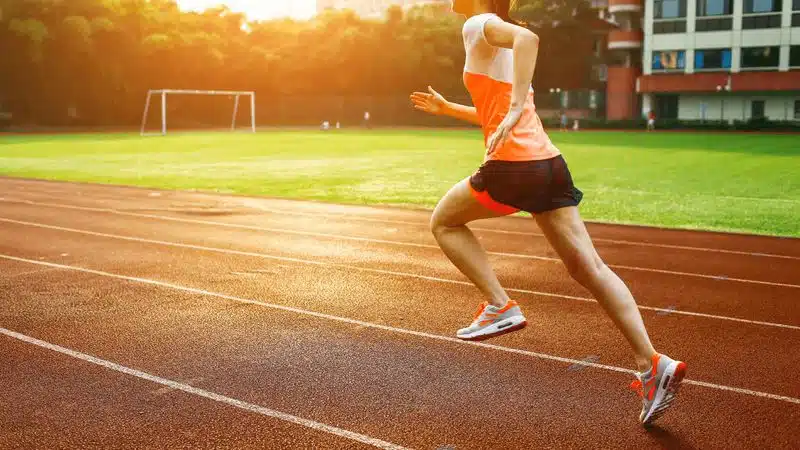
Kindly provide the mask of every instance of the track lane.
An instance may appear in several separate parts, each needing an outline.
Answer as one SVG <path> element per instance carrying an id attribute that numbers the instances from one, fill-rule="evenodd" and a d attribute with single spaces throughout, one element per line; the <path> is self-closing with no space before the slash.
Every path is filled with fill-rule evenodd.
<path id="1" fill-rule="evenodd" d="M 0 239 L 0 254 L 14 253 L 35 260 L 42 258 L 77 266 L 169 282 L 254 299 L 276 299 L 286 305 L 447 336 L 468 322 L 470 313 L 481 299 L 474 287 L 306 264 L 158 245 L 63 235 L 59 232 L 45 231 L 23 244 Z M 800 350 L 797 331 L 670 314 L 657 314 L 644 311 L 644 316 L 653 340 L 661 351 L 692 362 L 692 377 L 705 381 L 800 398 L 800 387 L 789 378 L 774 375 L 789 371 L 800 362 Z M 504 338 L 511 347 L 580 359 L 588 355 L 598 355 L 604 362 L 629 368 L 631 357 L 627 345 L 600 308 L 594 303 L 566 301 L 548 297 L 531 296 L 520 299 L 533 326 Z M 788 356 L 774 359 L 775 352 Z M 747 352 L 747 359 L 741 357 L 743 347 Z M 718 371 L 719 364 L 726 366 L 726 371 Z M 435 318 L 429 317 L 428 310 L 435 311 Z M 424 313 L 413 314 L 422 307 Z"/>
<path id="2" fill-rule="evenodd" d="M 3 388 L 0 398 L 0 447 L 5 448 L 210 448 L 280 448 L 297 447 L 341 449 L 366 449 L 375 447 L 237 409 L 113 371 L 14 339 L 0 334 L 0 352 L 3 356 L 0 384 Z M 195 384 L 209 383 L 204 377 L 195 377 L 185 381 Z"/>
<path id="3" fill-rule="evenodd" d="M 792 427 L 796 427 L 796 405 L 687 386 L 678 404 L 683 413 L 664 416 L 661 428 L 649 433 L 635 424 L 636 397 L 622 391 L 627 375 L 595 370 L 571 371 L 565 364 L 535 363 L 527 359 L 466 346 L 435 342 L 290 314 L 122 282 L 112 282 L 90 275 L 65 276 L 53 273 L 34 278 L 43 291 L 13 301 L 18 311 L 4 312 L 1 321 L 36 337 L 175 379 L 201 379 L 200 386 L 235 397 L 308 416 L 416 448 L 434 448 L 447 444 L 462 448 L 524 448 L 558 446 L 575 448 L 622 447 L 661 444 L 689 448 L 703 445 L 722 446 L 738 443 L 772 449 L 788 445 Z"/>
<path id="4" fill-rule="evenodd" d="M 185 205 L 161 209 L 154 208 L 141 211 L 133 211 L 111 207 L 83 206 L 60 202 L 27 200 L 4 198 L 0 203 L 20 204 L 63 211 L 100 213 L 194 225 L 210 225 L 216 227 L 312 238 L 324 240 L 341 240 L 394 245 L 399 247 L 438 248 L 426 225 L 406 225 L 401 228 L 373 226 L 365 227 L 363 223 L 345 218 L 326 219 L 270 213 L 266 214 L 255 214 L 250 211 L 233 208 Z M 767 258 L 753 254 L 724 254 L 690 251 L 685 248 L 662 248 L 640 243 L 633 244 L 601 241 L 594 242 L 601 256 L 614 268 L 627 271 L 659 273 L 696 278 L 722 278 L 747 284 L 788 284 L 800 287 L 800 257 L 776 256 Z M 538 230 L 534 222 L 530 220 L 530 233 L 510 236 L 480 231 L 480 223 L 470 225 L 491 255 L 514 259 L 546 261 L 560 264 L 560 260 Z M 780 264 L 764 264 L 770 262 Z"/>
<path id="5" fill-rule="evenodd" d="M 397 271 L 457 280 L 466 280 L 437 248 L 399 247 L 385 244 L 319 239 L 314 237 L 277 235 L 257 231 L 221 228 L 211 225 L 151 221 L 145 218 L 106 215 L 102 213 L 57 214 L 28 205 L 17 205 L 0 209 L 0 220 L 11 225 L 27 224 L 67 228 L 64 233 L 92 232 L 152 240 L 176 242 L 291 258 Z M 790 325 L 800 327 L 800 309 L 793 307 L 800 288 L 744 284 L 721 279 L 686 279 L 668 274 L 618 271 L 642 305 L 669 310 L 679 310 Z M 506 287 L 590 299 L 590 294 L 571 279 L 563 265 L 544 261 L 526 261 L 521 265 L 518 260 L 493 255 L 492 260 L 499 277 Z"/>

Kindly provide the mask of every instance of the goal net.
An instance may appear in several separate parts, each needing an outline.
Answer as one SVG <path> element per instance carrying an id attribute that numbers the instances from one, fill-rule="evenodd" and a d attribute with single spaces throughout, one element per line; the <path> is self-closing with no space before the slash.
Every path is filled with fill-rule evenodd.
<path id="1" fill-rule="evenodd" d="M 252 132 L 256 131 L 255 106 L 255 92 L 247 91 L 179 90 L 161 89 L 163 90 L 148 90 L 141 126 L 141 135 L 166 135 L 168 130 L 168 124 L 170 129 L 226 129 L 232 131 L 237 130 L 237 121 L 246 125 L 246 129 Z M 243 117 L 245 110 L 249 110 L 249 117 Z M 159 127 L 156 132 L 155 123 Z M 148 122 L 150 126 L 148 132 Z"/>

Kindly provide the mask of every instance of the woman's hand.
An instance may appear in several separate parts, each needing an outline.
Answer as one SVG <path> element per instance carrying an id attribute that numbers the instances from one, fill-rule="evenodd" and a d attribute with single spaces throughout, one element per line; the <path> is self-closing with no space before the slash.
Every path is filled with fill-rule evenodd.
<path id="1" fill-rule="evenodd" d="M 429 113 L 437 115 L 441 115 L 445 113 L 446 107 L 448 103 L 446 99 L 442 95 L 435 91 L 432 87 L 428 86 L 428 93 L 422 92 L 415 92 L 411 94 L 411 100 L 416 110 L 417 109 Z"/>
<path id="2" fill-rule="evenodd" d="M 515 125 L 517 124 L 521 117 L 524 109 L 512 107 L 497 128 L 493 135 L 489 139 L 487 147 L 487 156 L 491 155 L 503 144 Z"/>

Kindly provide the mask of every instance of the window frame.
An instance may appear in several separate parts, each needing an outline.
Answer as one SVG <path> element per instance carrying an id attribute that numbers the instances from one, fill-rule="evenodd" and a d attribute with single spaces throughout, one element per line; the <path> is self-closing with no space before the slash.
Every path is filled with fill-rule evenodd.
<path id="1" fill-rule="evenodd" d="M 723 48 L 711 48 L 695 49 L 695 60 L 694 58 L 695 67 L 694 67 L 696 71 L 708 72 L 721 71 L 729 71 L 732 69 L 733 63 L 732 59 L 733 55 L 732 48 L 728 47 Z M 705 66 L 705 52 L 720 52 L 720 67 L 698 67 L 697 63 L 698 59 L 698 54 L 703 52 L 704 64 Z M 724 67 L 724 53 L 727 51 L 729 55 L 729 67 Z"/>
<path id="2" fill-rule="evenodd" d="M 654 0 L 654 7 L 653 14 L 654 20 L 673 20 L 686 19 L 687 15 L 687 0 Z M 664 2 L 671 2 L 674 1 L 678 3 L 678 15 L 665 17 L 663 15 L 663 6 Z"/>
<path id="3" fill-rule="evenodd" d="M 783 0 L 771 0 L 773 6 L 771 11 L 759 11 L 757 12 L 753 11 L 754 5 L 757 0 L 744 0 L 743 9 L 743 15 L 756 14 L 779 14 L 782 12 Z M 748 12 L 748 5 L 750 10 Z"/>
<path id="4" fill-rule="evenodd" d="M 778 68 L 780 64 L 780 46 L 756 46 L 752 47 L 741 47 L 740 58 L 740 68 L 744 70 L 750 70 L 765 69 Z M 757 49 L 767 49 L 767 48 L 775 50 L 776 55 L 776 61 L 774 65 L 769 65 L 751 66 L 745 65 L 745 55 L 748 50 Z"/>
<path id="5" fill-rule="evenodd" d="M 707 12 L 704 14 L 700 12 L 701 8 L 709 2 L 715 0 L 697 0 L 696 5 L 696 17 L 711 18 L 724 17 L 733 15 L 733 8 L 734 0 L 722 0 L 725 4 L 723 9 L 728 11 L 721 14 L 708 14 Z"/>
<path id="6" fill-rule="evenodd" d="M 789 67 L 800 68 L 800 45 L 791 45 L 789 49 L 790 52 L 789 57 Z M 794 64 L 792 59 L 793 55 L 795 58 Z"/>
<path id="7" fill-rule="evenodd" d="M 684 49 L 673 49 L 669 50 L 653 50 L 651 54 L 650 67 L 651 72 L 656 73 L 678 73 L 685 72 L 687 63 L 686 58 L 687 51 Z M 681 53 L 682 55 L 683 67 L 669 68 L 658 68 L 654 67 L 655 59 L 658 55 L 659 58 L 663 53 L 668 53 L 671 52 L 676 52 L 676 65 L 681 59 Z"/>

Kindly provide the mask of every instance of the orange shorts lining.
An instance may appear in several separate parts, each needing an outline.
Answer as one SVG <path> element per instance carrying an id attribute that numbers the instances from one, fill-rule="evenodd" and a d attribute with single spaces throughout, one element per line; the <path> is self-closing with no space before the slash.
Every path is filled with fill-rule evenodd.
<path id="1" fill-rule="evenodd" d="M 471 183 L 467 183 L 469 184 L 470 191 L 474 198 L 481 204 L 488 209 L 502 215 L 508 215 L 516 213 L 520 211 L 520 209 L 495 201 L 489 194 L 488 191 L 480 192 L 477 191 L 473 188 Z"/>

